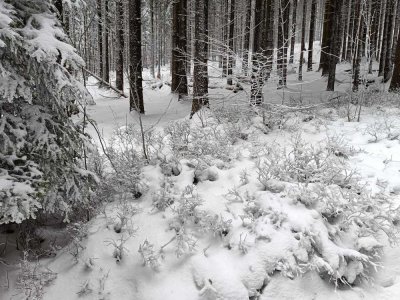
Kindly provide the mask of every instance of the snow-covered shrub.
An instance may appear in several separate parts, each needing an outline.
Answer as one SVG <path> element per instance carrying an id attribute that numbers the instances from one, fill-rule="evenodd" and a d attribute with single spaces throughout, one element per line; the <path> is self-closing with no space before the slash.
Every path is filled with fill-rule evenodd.
<path id="1" fill-rule="evenodd" d="M 153 193 L 153 195 L 152 200 L 153 200 L 152 204 L 155 209 L 159 211 L 164 211 L 169 207 L 175 202 L 177 197 L 176 193 L 174 189 L 174 185 L 173 181 L 166 177 L 164 181 L 162 183 L 160 188 Z"/>
<path id="2" fill-rule="evenodd" d="M 57 18 L 51 12 L 50 0 L 39 1 L 15 0 L 6 1 L 0 0 L 0 154 L 0 224 L 13 222 L 20 223 L 26 219 L 35 218 L 39 211 L 63 216 L 67 222 L 75 210 L 85 210 L 91 206 L 89 199 L 91 187 L 95 182 L 93 174 L 84 169 L 81 162 L 82 150 L 88 146 L 88 138 L 83 135 L 81 128 L 73 124 L 69 117 L 77 108 L 77 104 L 88 101 L 89 95 L 82 85 L 69 74 L 68 70 L 79 70 L 84 61 L 77 55 L 73 47 L 66 43 L 66 37 Z"/>
<path id="3" fill-rule="evenodd" d="M 145 240 L 139 247 L 138 253 L 139 252 L 142 258 L 143 262 L 143 266 L 150 266 L 154 271 L 158 271 L 161 265 L 160 261 L 161 257 L 160 252 L 156 252 L 154 249 L 154 245 L 152 244 L 147 240 Z"/>
<path id="4" fill-rule="evenodd" d="M 349 157 L 354 155 L 360 151 L 349 145 L 348 141 L 342 136 L 335 134 L 330 134 L 332 135 L 328 135 L 326 142 L 326 147 L 329 152 L 334 154 L 336 156 L 345 158 L 349 158 Z"/>
<path id="5" fill-rule="evenodd" d="M 293 137 L 290 147 L 286 148 L 274 147 L 269 147 L 267 154 L 259 159 L 257 163 L 258 174 L 258 178 L 265 188 L 269 190 L 277 189 L 278 192 L 282 190 L 281 186 L 270 185 L 274 183 L 274 179 L 286 182 L 299 182 L 304 183 L 323 182 L 327 184 L 333 183 L 337 183 L 343 186 L 348 184 L 354 174 L 351 172 L 347 172 L 346 163 L 341 157 L 337 156 L 333 153 L 325 150 L 325 147 L 308 144 L 298 135 Z"/>
<path id="6" fill-rule="evenodd" d="M 170 141 L 170 146 L 173 152 L 176 153 L 175 157 L 179 157 L 179 154 L 183 151 L 187 151 L 189 146 L 190 140 L 191 129 L 189 120 L 180 121 L 172 122 L 164 128 L 165 133 L 169 135 Z"/>
<path id="7" fill-rule="evenodd" d="M 112 246 L 113 248 L 113 256 L 116 260 L 116 262 L 120 262 L 128 250 L 127 249 L 125 246 L 125 243 L 129 240 L 130 236 L 124 237 L 125 236 L 121 236 L 120 238 L 116 240 L 112 239 L 109 239 L 105 241 L 106 245 L 108 246 Z"/>
<path id="8" fill-rule="evenodd" d="M 120 233 L 124 231 L 128 232 L 129 235 L 133 235 L 136 231 L 136 230 L 133 225 L 133 216 L 138 213 L 139 209 L 133 204 L 127 201 L 125 194 L 124 196 L 123 194 L 121 199 L 116 206 L 116 213 L 115 211 L 116 216 L 113 219 L 113 224 L 114 224 L 113 228 L 116 233 Z"/>
<path id="9" fill-rule="evenodd" d="M 70 240 L 69 244 L 67 245 L 66 249 L 73 257 L 76 263 L 77 263 L 79 258 L 81 254 L 86 248 L 83 244 L 83 240 L 88 237 L 87 236 L 88 230 L 86 224 L 82 223 L 72 223 L 67 225 L 67 229 L 68 237 Z"/>
<path id="10" fill-rule="evenodd" d="M 178 231 L 176 233 L 176 244 L 175 253 L 178 258 L 184 255 L 189 252 L 193 252 L 195 250 L 197 241 L 194 237 L 194 236 L 189 233 L 183 227 Z"/>
<path id="11" fill-rule="evenodd" d="M 194 186 L 186 186 L 185 190 L 183 191 L 181 196 L 176 202 L 176 206 L 172 208 L 175 215 L 173 222 L 169 226 L 174 229 L 178 232 L 181 227 L 187 224 L 191 224 L 199 222 L 199 221 L 203 215 L 201 210 L 198 207 L 202 205 L 203 201 L 198 194 L 195 193 Z"/>
<path id="12" fill-rule="evenodd" d="M 38 261 L 34 262 L 30 262 L 28 259 L 28 253 L 24 251 L 24 255 L 21 261 L 20 266 L 20 272 L 17 279 L 17 288 L 23 291 L 23 292 L 27 298 L 25 299 L 39 300 L 43 298 L 44 292 L 44 288 L 57 278 L 57 274 L 52 271 L 51 270 L 40 265 Z"/>
<path id="13" fill-rule="evenodd" d="M 142 167 L 145 165 L 140 146 L 140 135 L 133 125 L 129 125 L 129 126 L 118 128 L 109 143 L 107 150 L 107 157 L 109 158 L 112 169 L 112 171 L 107 178 L 110 182 L 109 186 L 113 189 L 113 195 L 128 193 L 137 198 L 141 196 L 147 188 L 147 186 L 142 177 Z"/>

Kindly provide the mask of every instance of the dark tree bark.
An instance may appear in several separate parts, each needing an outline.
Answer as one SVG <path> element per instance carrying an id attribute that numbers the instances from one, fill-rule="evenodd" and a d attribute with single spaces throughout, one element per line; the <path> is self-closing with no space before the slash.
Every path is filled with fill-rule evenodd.
<path id="1" fill-rule="evenodd" d="M 208 53 L 208 4 L 208 0 L 195 0 L 195 25 L 194 58 L 193 91 L 193 100 L 192 104 L 191 117 L 204 106 L 208 106 L 208 65 L 207 67 L 208 59 L 207 57 Z"/>
<path id="2" fill-rule="evenodd" d="M 172 92 L 178 93 L 180 97 L 188 95 L 187 80 L 186 70 L 187 44 L 187 28 L 186 24 L 187 20 L 187 0 L 179 0 L 173 3 L 173 7 L 172 32 L 172 48 L 171 67 L 172 77 L 171 88 Z"/>
<path id="3" fill-rule="evenodd" d="M 387 39 L 388 34 L 389 22 L 390 8 L 390 4 L 391 0 L 387 0 L 386 3 L 385 11 L 382 17 L 384 26 L 383 28 L 382 39 L 382 43 L 380 52 L 379 67 L 378 76 L 383 76 L 386 61 L 387 43 L 386 39 Z"/>
<path id="4" fill-rule="evenodd" d="M 341 16 L 342 6 L 343 0 L 331 0 L 332 12 L 331 18 L 333 27 L 331 32 L 330 43 L 329 47 L 330 51 L 328 58 L 328 78 L 327 91 L 334 91 L 335 84 L 336 70 L 336 66 L 339 58 L 340 50 L 340 43 L 337 41 L 340 41 Z"/>
<path id="5" fill-rule="evenodd" d="M 116 89 L 123 91 L 124 87 L 124 49 L 125 45 L 124 36 L 124 5 L 123 0 L 117 0 L 116 5 L 116 50 L 115 57 L 116 79 Z"/>
<path id="6" fill-rule="evenodd" d="M 386 36 L 384 41 L 386 45 L 385 58 L 384 56 L 385 63 L 383 73 L 384 77 L 383 82 L 387 82 L 390 80 L 392 72 L 392 44 L 393 30 L 393 26 L 394 14 L 396 6 L 396 1 L 394 0 L 389 0 L 387 4 L 388 5 L 387 16 L 388 25 L 386 33 Z"/>
<path id="7" fill-rule="evenodd" d="M 356 29 L 355 40 L 355 54 L 353 58 L 353 85 L 352 89 L 354 92 L 358 91 L 360 80 L 360 67 L 362 51 L 362 46 L 361 33 L 363 32 L 364 20 L 362 9 L 362 0 L 355 0 L 355 15 L 354 13 L 355 20 L 354 25 Z"/>
<path id="8" fill-rule="evenodd" d="M 251 1 L 246 1 L 245 4 L 246 8 L 245 23 L 244 44 L 243 66 L 243 70 L 246 76 L 248 75 L 249 71 L 249 61 L 250 41 L 251 21 Z"/>
<path id="9" fill-rule="evenodd" d="M 312 71 L 313 69 L 313 46 L 315 31 L 316 16 L 317 0 L 312 0 L 311 9 L 310 27 L 309 34 L 308 54 L 308 62 L 307 71 Z"/>
<path id="10" fill-rule="evenodd" d="M 110 81 L 110 57 L 109 36 L 109 27 L 110 23 L 109 16 L 109 1 L 105 0 L 105 14 L 104 18 L 105 22 L 104 31 L 104 38 L 103 43 L 104 51 L 103 49 L 104 55 L 104 68 L 103 79 L 104 81 L 109 83 Z"/>
<path id="11" fill-rule="evenodd" d="M 232 79 L 233 71 L 233 52 L 234 40 L 235 20 L 235 0 L 230 0 L 229 15 L 229 26 L 228 47 L 228 59 L 227 80 L 227 85 L 232 85 L 233 83 L 233 77 Z"/>
<path id="12" fill-rule="evenodd" d="M 154 20 L 154 0 L 150 0 L 149 7 L 150 5 L 150 32 L 151 38 L 150 36 L 151 41 L 150 50 L 150 73 L 153 78 L 155 78 L 155 39 Z"/>
<path id="13" fill-rule="evenodd" d="M 54 5 L 58 12 L 58 17 L 61 22 L 63 22 L 63 1 L 61 0 L 55 0 L 54 3 Z"/>
<path id="14" fill-rule="evenodd" d="M 102 0 L 97 0 L 97 15 L 98 21 L 97 19 L 98 25 L 98 37 L 97 35 L 98 42 L 99 70 L 99 76 L 100 78 L 104 78 L 104 74 L 103 55 L 103 28 L 102 9 Z"/>
<path id="15" fill-rule="evenodd" d="M 130 111 L 135 110 L 140 113 L 144 114 L 143 90 L 142 81 L 142 68 L 141 29 L 141 0 L 130 0 L 129 3 L 129 57 L 130 61 L 129 66 L 129 73 L 130 95 Z"/>
<path id="16" fill-rule="evenodd" d="M 323 32 L 320 60 L 319 70 L 323 69 L 322 70 L 322 76 L 327 76 L 329 73 L 330 56 L 332 51 L 331 49 L 332 33 L 334 25 L 334 8 L 335 0 L 326 0 L 325 5 Z"/>
<path id="17" fill-rule="evenodd" d="M 392 78 L 389 89 L 390 92 L 399 92 L 400 88 L 400 41 L 398 40 L 396 44 L 397 44 L 396 48 L 396 52 L 394 64 L 394 68 Z"/>
<path id="18" fill-rule="evenodd" d="M 294 51 L 296 39 L 296 35 L 297 19 L 297 0 L 292 0 L 292 19 L 291 36 L 290 53 L 289 64 L 292 64 L 294 59 Z M 307 2 L 307 0 L 303 0 L 303 2 Z M 302 15 L 305 16 L 305 14 Z"/>
<path id="19" fill-rule="evenodd" d="M 265 4 L 265 0 L 256 0 L 255 5 L 256 9 L 254 15 L 254 22 L 255 26 L 254 31 L 253 46 L 252 69 L 251 86 L 250 105 L 261 105 L 263 102 L 262 90 L 264 85 L 265 58 L 263 54 L 263 41 L 266 41 L 261 37 L 263 37 L 263 33 L 267 33 L 264 29 Z"/>
<path id="20" fill-rule="evenodd" d="M 303 69 L 304 55 L 305 50 L 306 52 L 305 45 L 305 41 L 306 25 L 307 5 L 307 1 L 305 0 L 303 0 L 303 13 L 302 20 L 301 39 L 301 48 L 299 65 L 299 69 L 298 80 L 301 81 L 303 80 Z"/>

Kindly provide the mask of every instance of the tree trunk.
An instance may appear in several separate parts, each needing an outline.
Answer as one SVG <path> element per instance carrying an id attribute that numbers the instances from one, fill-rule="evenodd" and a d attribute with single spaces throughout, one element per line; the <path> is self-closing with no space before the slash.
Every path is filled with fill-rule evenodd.
<path id="1" fill-rule="evenodd" d="M 302 20 L 301 39 L 301 48 L 299 65 L 299 69 L 298 80 L 301 81 L 303 80 L 303 67 L 304 55 L 304 51 L 306 51 L 305 46 L 305 41 L 306 25 L 307 5 L 307 1 L 305 0 L 303 0 L 303 13 Z"/>
<path id="2" fill-rule="evenodd" d="M 249 61 L 250 41 L 251 21 L 251 1 L 246 1 L 245 4 L 246 9 L 245 22 L 244 43 L 243 67 L 243 70 L 246 76 L 249 74 Z"/>
<path id="3" fill-rule="evenodd" d="M 358 91 L 360 80 L 360 67 L 362 51 L 362 43 L 361 38 L 360 36 L 363 31 L 363 27 L 364 23 L 362 7 L 362 0 L 355 0 L 355 16 L 354 14 L 355 20 L 354 25 L 357 30 L 355 36 L 355 54 L 353 60 L 353 85 L 352 89 L 354 92 Z"/>
<path id="4" fill-rule="evenodd" d="M 97 38 L 98 40 L 98 47 L 99 67 L 99 76 L 100 78 L 104 78 L 103 73 L 104 75 L 103 55 L 103 29 L 102 10 L 102 0 L 97 0 L 97 4 L 98 32 Z"/>
<path id="5" fill-rule="evenodd" d="M 389 81 L 391 77 L 392 71 L 392 46 L 393 28 L 393 24 L 394 14 L 396 2 L 395 0 L 389 0 L 387 4 L 388 6 L 387 14 L 388 22 L 386 36 L 385 40 L 386 46 L 385 56 L 384 73 L 383 72 L 384 77 L 383 82 L 385 83 Z"/>
<path id="6" fill-rule="evenodd" d="M 308 62 L 307 71 L 312 71 L 313 69 L 313 46 L 315 31 L 316 14 L 317 0 L 312 0 L 311 9 L 310 27 L 309 34 L 308 54 Z"/>
<path id="7" fill-rule="evenodd" d="M 382 43 L 380 53 L 379 67 L 379 71 L 378 76 L 383 76 L 385 67 L 386 60 L 387 44 L 387 40 L 389 24 L 390 6 L 390 4 L 391 0 L 387 0 L 384 14 L 382 18 L 383 18 L 383 24 L 384 24 L 382 36 Z"/>
<path id="8" fill-rule="evenodd" d="M 289 16 L 290 4 L 289 0 L 280 0 L 280 6 L 278 9 L 279 13 L 278 24 L 278 57 L 279 79 L 279 87 L 286 87 L 287 83 L 286 84 L 287 78 L 287 55 L 288 45 L 289 23 Z"/>
<path id="9" fill-rule="evenodd" d="M 233 61 L 234 55 L 233 51 L 234 41 L 235 19 L 235 0 L 230 0 L 229 17 L 229 24 L 228 51 L 228 59 L 227 80 L 227 85 L 232 85 L 233 83 L 233 77 L 232 79 L 233 71 Z"/>
<path id="10" fill-rule="evenodd" d="M 130 111 L 135 110 L 140 113 L 144 114 L 143 90 L 142 81 L 142 68 L 141 33 L 141 0 L 129 0 L 129 54 L 130 62 L 129 69 L 130 99 Z"/>
<path id="11" fill-rule="evenodd" d="M 116 76 L 116 89 L 123 91 L 124 87 L 124 49 L 125 45 L 124 36 L 124 9 L 123 0 L 118 0 L 116 3 L 116 52 L 115 56 Z"/>
<path id="12" fill-rule="evenodd" d="M 208 0 L 195 0 L 195 28 L 194 63 L 193 86 L 193 100 L 192 104 L 191 117 L 203 107 L 201 106 L 208 106 L 208 69 L 207 65 L 208 61 L 207 57 L 208 53 L 208 40 L 207 36 L 208 32 Z"/>
<path id="13" fill-rule="evenodd" d="M 150 36 L 151 34 L 150 41 L 151 39 L 150 44 L 150 73 L 153 78 L 155 78 L 155 40 L 154 21 L 154 0 L 150 0 L 149 4 L 150 8 Z"/>
<path id="14" fill-rule="evenodd" d="M 264 77 L 265 60 L 262 51 L 262 43 L 264 40 L 261 35 L 266 32 L 263 28 L 264 23 L 263 20 L 264 16 L 264 12 L 262 8 L 265 8 L 265 0 L 256 0 L 255 3 L 256 11 L 255 9 L 254 20 L 255 27 L 254 30 L 253 45 L 252 68 L 251 86 L 250 105 L 261 105 L 263 102 L 262 91 L 264 84 Z"/>
<path id="15" fill-rule="evenodd" d="M 330 47 L 331 45 L 333 25 L 333 8 L 334 6 L 332 2 L 336 0 L 326 0 L 325 5 L 323 31 L 320 60 L 319 69 L 320 71 L 322 68 L 322 76 L 328 75 L 329 71 L 329 64 L 331 51 Z"/>
<path id="16" fill-rule="evenodd" d="M 400 41 L 398 40 L 396 44 L 397 44 L 396 48 L 396 52 L 394 64 L 394 68 L 392 78 L 389 89 L 390 92 L 399 92 L 400 88 Z"/>
<path id="17" fill-rule="evenodd" d="M 104 49 L 103 52 L 105 57 L 104 64 L 104 70 L 103 77 L 104 81 L 109 83 L 110 81 L 110 53 L 109 48 L 110 50 L 109 43 L 109 1 L 105 0 L 105 14 L 104 18 L 105 22 L 104 31 L 104 36 L 103 45 Z"/>
<path id="18" fill-rule="evenodd" d="M 332 26 L 333 26 L 330 39 L 330 47 L 329 45 L 330 50 L 328 64 L 328 78 L 327 91 L 334 91 L 335 84 L 336 68 L 340 52 L 340 43 L 338 42 L 340 39 L 341 17 L 342 7 L 342 0 L 331 0 L 332 10 L 331 21 L 332 19 Z"/>
<path id="19" fill-rule="evenodd" d="M 172 78 L 171 87 L 171 91 L 179 94 L 179 98 L 188 94 L 187 81 L 186 68 L 187 46 L 187 32 L 186 28 L 187 16 L 187 0 L 180 0 L 173 3 L 173 7 L 172 9 L 173 13 L 172 26 L 172 47 L 171 66 Z"/>
<path id="20" fill-rule="evenodd" d="M 296 39 L 296 35 L 297 19 L 297 0 L 291 0 L 293 1 L 292 6 L 292 19 L 291 36 L 290 53 L 289 64 L 293 64 L 294 56 L 294 51 Z M 302 1 L 307 3 L 307 0 L 304 0 Z"/>

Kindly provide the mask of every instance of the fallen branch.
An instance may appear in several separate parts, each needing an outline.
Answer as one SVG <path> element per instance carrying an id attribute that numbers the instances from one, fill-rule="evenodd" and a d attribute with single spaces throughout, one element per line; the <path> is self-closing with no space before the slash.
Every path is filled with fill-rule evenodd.
<path id="1" fill-rule="evenodd" d="M 106 85 L 111 89 L 116 92 L 121 96 L 128 98 L 128 97 L 124 92 L 117 89 L 107 82 L 90 71 L 84 68 L 83 69 L 83 70 L 93 77 L 98 80 L 102 83 Z"/>

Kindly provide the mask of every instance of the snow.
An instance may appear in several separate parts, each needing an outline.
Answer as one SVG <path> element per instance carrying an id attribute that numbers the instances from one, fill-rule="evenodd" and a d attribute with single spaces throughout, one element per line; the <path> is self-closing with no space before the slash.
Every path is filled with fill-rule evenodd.
<path id="1" fill-rule="evenodd" d="M 344 137 L 336 143 L 341 152 L 350 153 L 345 161 L 352 167 L 357 169 L 360 179 L 372 194 L 382 192 L 393 201 L 394 208 L 400 204 L 400 142 L 389 139 L 385 133 L 375 142 L 371 142 L 371 129 L 375 123 L 383 124 L 386 120 L 393 120 L 391 128 L 399 128 L 398 119 L 399 108 L 395 106 L 363 108 L 360 122 L 347 122 L 346 116 L 331 108 L 321 108 L 310 121 L 302 122 L 307 113 L 297 115 L 284 126 L 265 133 L 261 131 L 261 118 L 253 118 L 246 129 L 248 140 L 239 140 L 228 148 L 230 152 L 226 154 L 230 161 L 212 160 L 213 165 L 195 174 L 191 159 L 180 159 L 179 175 L 169 177 L 173 186 L 169 194 L 176 200 L 195 177 L 199 179 L 194 192 L 203 201 L 198 209 L 230 223 L 231 228 L 225 237 L 216 232 L 202 232 L 194 229 L 195 223 L 186 228 L 196 240 L 195 251 L 188 251 L 179 257 L 174 249 L 175 241 L 164 247 L 175 235 L 170 228 L 175 216 L 170 208 L 156 213 L 152 204 L 154 195 L 158 193 L 166 179 L 159 164 L 144 166 L 143 175 L 150 189 L 139 199 L 127 202 L 139 209 L 130 217 L 136 233 L 126 241 L 124 255 L 119 263 L 113 256 L 115 249 L 107 241 L 117 241 L 128 233 L 115 233 L 112 219 L 125 209 L 119 201 L 110 202 L 99 215 L 89 222 L 87 237 L 81 241 L 83 248 L 77 261 L 73 260 L 66 247 L 56 257 L 43 259 L 42 263 L 57 274 L 57 279 L 45 288 L 44 299 L 136 299 L 153 300 L 200 299 L 204 300 L 231 299 L 261 299 L 397 299 L 400 294 L 400 247 L 390 247 L 387 237 L 383 234 L 378 238 L 367 236 L 356 239 L 350 233 L 337 240 L 331 238 L 336 234 L 334 226 L 328 226 L 320 212 L 321 207 L 298 201 L 291 196 L 299 187 L 296 182 L 271 180 L 267 190 L 262 190 L 262 185 L 257 179 L 256 157 L 262 155 L 268 145 L 281 153 L 290 147 L 291 139 L 300 131 L 305 145 L 323 146 L 328 136 Z M 88 82 L 88 88 L 96 102 L 96 106 L 88 106 L 88 114 L 95 120 L 104 139 L 111 139 L 115 129 L 132 124 L 138 126 L 138 114 L 130 113 L 128 99 L 116 97 L 114 93 L 97 87 L 92 77 Z M 165 84 L 157 90 L 152 89 L 153 82 L 146 81 L 144 91 L 146 113 L 142 118 L 146 129 L 152 128 L 163 129 L 172 121 L 187 120 L 191 105 L 190 101 L 178 101 Z M 289 75 L 288 90 L 277 90 L 273 80 L 265 88 L 265 98 L 268 102 L 288 104 L 299 95 L 311 104 L 320 103 L 320 99 L 333 98 L 335 93 L 323 92 L 325 83 L 318 72 L 307 72 L 303 84 L 298 83 L 294 74 Z M 363 269 L 368 258 L 364 253 L 383 248 L 382 265 L 372 276 L 373 282 L 357 282 L 356 277 Z M 245 92 L 234 93 L 223 89 L 213 89 L 211 108 L 228 102 L 245 107 L 247 96 Z M 161 255 L 155 259 L 160 263 L 156 271 L 144 264 L 138 249 L 147 240 L 157 250 L 163 247 Z M 318 268 L 338 277 L 345 276 L 354 286 L 337 287 L 319 274 Z M 339 91 L 343 94 L 348 86 L 348 76 L 345 71 L 349 66 L 339 65 Z M 0 299 L 22 299 L 23 295 L 11 287 L 0 294 Z M 222 80 L 215 78 L 212 85 L 223 86 Z M 237 199 L 228 193 L 236 190 L 242 199 Z M 98 141 L 94 128 L 88 128 L 90 134 Z M 202 120 L 194 119 L 191 126 L 198 126 Z M 248 173 L 246 180 L 242 180 L 243 169 Z M 164 68 L 164 79 L 168 80 L 168 70 Z M 14 269 L 9 276 L 14 279 L 17 273 Z M 213 114 L 205 112 L 203 118 Z M 79 295 L 84 289 L 86 296 Z M 310 183 L 310 188 L 319 187 Z M 0 280 L 5 278 L 1 271 Z M 210 125 L 215 121 L 207 119 Z M 0 182 L 5 187 L 8 182 Z M 332 197 L 336 196 L 332 187 Z"/>

